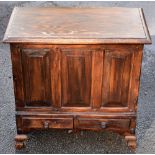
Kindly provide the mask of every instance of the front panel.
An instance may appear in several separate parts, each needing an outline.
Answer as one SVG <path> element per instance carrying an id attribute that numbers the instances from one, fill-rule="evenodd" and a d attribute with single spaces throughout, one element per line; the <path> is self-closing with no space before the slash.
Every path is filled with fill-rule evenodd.
<path id="1" fill-rule="evenodd" d="M 114 49 L 105 50 L 103 74 L 103 78 L 102 97 L 102 107 L 111 108 L 124 108 L 129 106 L 128 103 L 129 93 L 130 85 L 130 81 L 132 77 L 130 76 L 132 71 L 133 61 L 133 53 L 135 52 L 130 49 L 126 48 L 117 48 L 117 47 Z"/>
<path id="2" fill-rule="evenodd" d="M 27 106 L 32 106 L 30 107 L 37 106 L 50 106 L 51 104 L 51 89 L 50 85 L 51 81 L 50 74 L 50 50 L 48 49 L 23 49 L 21 50 L 22 58 L 22 66 L 24 82 L 24 86 L 25 104 Z"/>
<path id="3" fill-rule="evenodd" d="M 72 112 L 77 111 L 85 111 L 89 112 L 93 111 L 104 112 L 123 112 L 133 110 L 137 102 L 138 91 L 140 70 L 142 51 L 142 46 L 116 45 L 97 45 L 93 46 L 89 45 L 50 45 L 27 45 L 17 48 L 12 48 L 12 55 L 14 78 L 16 101 L 17 107 L 33 108 L 34 107 L 43 108 L 52 106 L 56 111 L 68 111 Z"/>
<path id="4" fill-rule="evenodd" d="M 61 79 L 62 85 L 62 106 L 69 107 L 83 107 L 90 106 L 90 102 L 91 84 L 91 51 L 87 51 L 86 49 L 62 49 L 61 68 L 62 70 L 61 75 L 62 81 Z"/>

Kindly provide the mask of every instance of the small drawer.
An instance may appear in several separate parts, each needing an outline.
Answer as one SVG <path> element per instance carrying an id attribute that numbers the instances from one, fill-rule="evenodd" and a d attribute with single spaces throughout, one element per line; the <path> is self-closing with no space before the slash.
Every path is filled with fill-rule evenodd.
<path id="1" fill-rule="evenodd" d="M 56 128 L 71 129 L 73 128 L 73 118 L 40 118 L 34 117 L 36 118 L 30 117 L 24 117 L 22 118 L 23 126 L 24 128 L 33 129 L 41 129 Z"/>
<path id="2" fill-rule="evenodd" d="M 77 125 L 79 129 L 104 129 L 108 128 L 109 130 L 109 128 L 114 129 L 128 129 L 130 124 L 130 120 L 128 119 L 92 119 L 82 118 L 78 118 L 78 125 Z"/>

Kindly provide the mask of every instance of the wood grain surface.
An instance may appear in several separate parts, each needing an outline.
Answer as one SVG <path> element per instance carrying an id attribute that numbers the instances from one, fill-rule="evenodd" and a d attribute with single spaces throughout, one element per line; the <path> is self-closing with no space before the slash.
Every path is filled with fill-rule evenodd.
<path id="1" fill-rule="evenodd" d="M 105 43 L 151 43 L 151 41 L 145 20 L 143 14 L 142 9 L 138 8 L 107 8 L 109 7 L 101 8 L 19 8 L 15 7 L 13 11 L 6 33 L 4 38 L 4 42 L 32 42 L 36 43 L 40 42 L 47 43 L 60 43 L 69 44 L 73 43 L 77 44 L 84 43 L 86 44 Z"/>

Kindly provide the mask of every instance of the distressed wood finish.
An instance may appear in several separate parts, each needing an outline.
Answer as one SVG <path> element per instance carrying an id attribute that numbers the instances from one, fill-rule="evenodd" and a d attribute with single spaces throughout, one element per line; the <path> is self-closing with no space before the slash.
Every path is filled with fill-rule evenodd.
<path id="1" fill-rule="evenodd" d="M 62 106 L 67 106 L 72 107 L 76 106 L 77 107 L 90 106 L 90 102 L 91 80 L 91 52 L 86 49 L 80 49 L 82 48 L 77 49 L 72 48 L 68 49 L 62 49 L 62 55 L 61 66 L 62 70 L 61 74 L 62 78 Z"/>
<path id="2" fill-rule="evenodd" d="M 47 118 L 42 117 L 38 118 L 28 117 L 23 117 L 22 120 L 22 124 L 25 129 L 46 129 L 55 128 L 60 129 L 58 128 L 69 129 L 73 129 L 73 118 Z"/>
<path id="3" fill-rule="evenodd" d="M 77 119 L 78 121 L 78 127 L 76 128 L 81 129 L 97 130 L 109 129 L 107 130 L 114 130 L 122 128 L 120 129 L 122 130 L 127 131 L 129 127 L 130 121 L 131 120 L 125 119 L 97 119 L 83 118 L 79 118 Z"/>
<path id="4" fill-rule="evenodd" d="M 9 25 L 5 35 L 4 41 L 14 43 L 18 42 L 27 43 L 39 43 L 70 44 L 85 44 L 110 43 L 123 43 L 127 44 L 140 43 L 151 43 L 150 37 L 147 28 L 145 20 L 143 14 L 142 9 L 134 8 L 105 8 L 84 8 L 86 9 L 78 8 L 42 8 L 37 8 L 33 7 L 31 8 L 15 8 L 11 17 Z"/>
<path id="5" fill-rule="evenodd" d="M 111 47 L 107 50 L 105 50 L 104 62 L 103 85 L 103 100 L 102 98 L 103 103 L 102 106 L 105 107 L 128 107 L 128 100 L 130 80 L 130 73 L 131 75 L 133 71 L 132 66 L 135 62 L 133 62 L 133 56 L 135 52 L 133 52 L 133 50 L 128 47 L 124 47 L 117 48 L 119 47 L 111 48 Z"/>
<path id="6" fill-rule="evenodd" d="M 117 8 L 84 9 L 46 8 L 15 8 L 14 10 L 3 41 L 11 44 L 11 55 L 13 71 L 14 91 L 15 97 L 17 134 L 16 139 L 16 148 L 19 149 L 24 146 L 24 142 L 27 138 L 24 134 L 34 130 L 45 130 L 54 128 L 58 129 L 81 130 L 106 130 L 116 132 L 125 136 L 128 146 L 135 150 L 136 146 L 136 135 L 135 137 L 137 104 L 139 87 L 141 66 L 142 58 L 142 54 L 144 43 L 151 43 L 150 37 L 144 17 L 141 9 Z"/>
<path id="7" fill-rule="evenodd" d="M 52 104 L 51 99 L 51 94 L 52 94 L 50 85 L 51 81 L 50 74 L 50 50 L 42 49 L 38 50 L 34 49 L 24 49 L 21 51 L 22 59 L 22 69 L 24 76 L 25 100 L 24 98 L 26 106 L 49 106 Z"/>

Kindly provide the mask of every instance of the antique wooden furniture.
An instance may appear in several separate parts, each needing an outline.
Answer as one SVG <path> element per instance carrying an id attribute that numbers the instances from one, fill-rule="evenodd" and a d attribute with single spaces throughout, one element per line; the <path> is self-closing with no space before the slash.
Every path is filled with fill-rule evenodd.
<path id="1" fill-rule="evenodd" d="M 151 41 L 143 13 L 142 9 L 136 8 L 44 8 L 14 8 L 4 39 L 4 43 L 10 43 L 13 69 L 14 90 L 15 96 L 17 133 L 16 140 L 16 147 L 21 148 L 26 137 L 26 133 L 32 130 L 39 129 L 52 129 L 50 128 L 81 130 L 87 129 L 92 130 L 110 130 L 124 135 L 130 147 L 135 148 L 136 144 L 135 130 L 136 126 L 136 117 L 138 93 L 142 58 L 143 44 L 151 44 Z"/>

